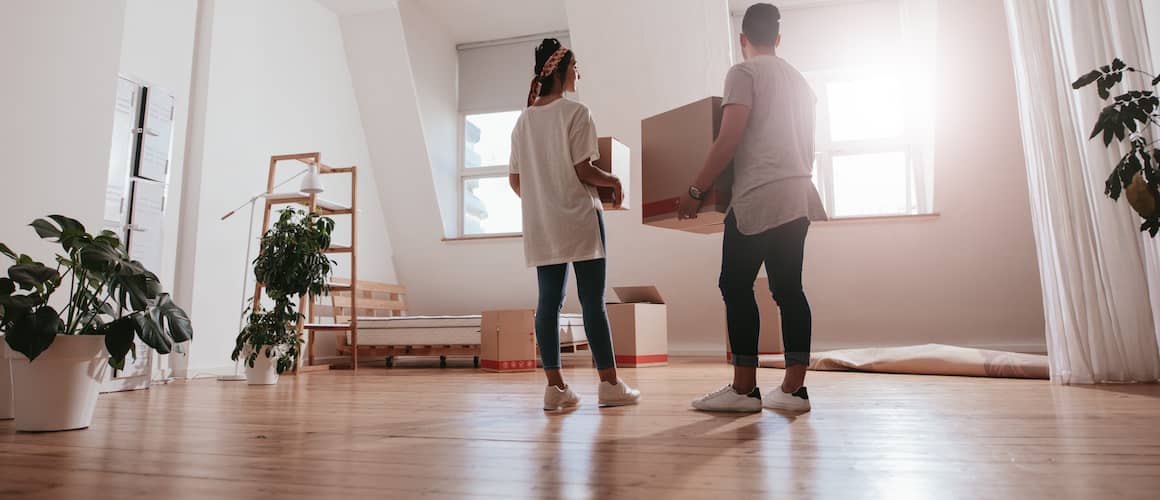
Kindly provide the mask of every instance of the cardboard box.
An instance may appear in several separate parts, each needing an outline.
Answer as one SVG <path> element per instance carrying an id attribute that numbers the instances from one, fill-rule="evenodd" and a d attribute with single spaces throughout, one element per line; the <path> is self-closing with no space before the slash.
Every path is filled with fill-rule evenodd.
<path id="1" fill-rule="evenodd" d="M 781 333 L 782 333 L 780 315 L 780 311 L 769 290 L 768 278 L 762 277 L 756 279 L 754 289 L 760 313 L 760 332 L 758 346 L 758 355 L 778 355 L 784 352 Z M 731 360 L 731 352 L 726 334 L 726 359 Z"/>
<path id="2" fill-rule="evenodd" d="M 613 287 L 621 303 L 611 303 L 606 306 L 611 326 L 615 357 L 618 367 L 646 367 L 667 365 L 667 306 L 655 286 L 643 286 L 641 287 Z"/>
<path id="3" fill-rule="evenodd" d="M 480 366 L 484 371 L 501 372 L 534 371 L 536 367 L 536 351 L 534 317 L 534 310 L 509 310 L 505 311 L 483 311 L 481 322 L 481 355 Z"/>
<path id="4" fill-rule="evenodd" d="M 628 147 L 613 137 L 599 137 L 598 142 L 598 150 L 600 159 L 594 162 L 595 166 L 618 177 L 621 181 L 624 198 L 619 209 L 614 208 L 612 202 L 613 192 L 611 188 L 598 188 L 599 195 L 604 204 L 604 210 L 629 210 L 629 201 L 631 170 L 631 155 Z"/>
<path id="5" fill-rule="evenodd" d="M 679 201 L 688 191 L 689 186 L 701 169 L 720 128 L 722 110 L 721 97 L 709 97 L 642 120 L 642 222 L 647 225 L 704 234 L 722 232 L 724 219 L 730 203 L 732 182 L 731 167 L 718 179 L 710 190 L 702 206 L 697 219 L 679 220 L 677 216 Z"/>

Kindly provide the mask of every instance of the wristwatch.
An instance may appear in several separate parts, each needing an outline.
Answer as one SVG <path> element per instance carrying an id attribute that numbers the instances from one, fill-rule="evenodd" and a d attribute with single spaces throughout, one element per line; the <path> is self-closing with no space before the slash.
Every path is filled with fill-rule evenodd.
<path id="1" fill-rule="evenodd" d="M 690 197 L 694 199 L 699 201 L 703 201 L 707 195 L 707 193 L 698 188 L 696 185 L 690 185 L 688 189 L 688 193 Z"/>

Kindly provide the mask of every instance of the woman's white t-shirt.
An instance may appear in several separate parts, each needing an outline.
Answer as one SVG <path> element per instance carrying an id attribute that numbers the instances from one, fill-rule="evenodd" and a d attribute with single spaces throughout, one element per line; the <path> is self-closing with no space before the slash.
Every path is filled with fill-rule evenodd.
<path id="1" fill-rule="evenodd" d="M 596 188 L 581 182 L 574 169 L 574 164 L 599 158 L 596 129 L 588 109 L 579 103 L 563 97 L 546 105 L 529 107 L 522 113 L 513 130 L 510 163 L 510 173 L 519 175 L 523 218 L 523 236 L 526 264 L 532 267 L 605 258 L 598 219 L 602 206 Z"/>

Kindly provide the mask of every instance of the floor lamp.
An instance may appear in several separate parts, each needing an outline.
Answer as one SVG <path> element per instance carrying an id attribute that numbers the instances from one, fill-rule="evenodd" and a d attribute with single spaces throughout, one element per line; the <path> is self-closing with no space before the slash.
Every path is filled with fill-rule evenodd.
<path id="1" fill-rule="evenodd" d="M 243 304 L 247 296 L 249 274 L 250 276 L 250 256 L 252 251 L 254 218 L 256 203 L 274 193 L 262 192 L 255 195 L 238 207 L 222 216 L 221 220 L 224 221 L 245 207 L 249 206 L 249 228 L 247 234 L 247 246 L 243 269 L 243 282 L 241 298 Z M 305 174 L 299 191 L 305 194 L 318 194 L 324 191 L 319 172 L 319 166 L 315 163 L 311 163 L 307 169 L 294 175 L 275 186 L 272 191 L 276 191 L 280 187 Z M 233 375 L 223 375 L 218 377 L 218 381 L 246 381 L 246 376 L 241 373 L 241 358 L 235 364 L 235 369 Z M 245 314 L 239 320 L 239 333 L 245 326 Z"/>

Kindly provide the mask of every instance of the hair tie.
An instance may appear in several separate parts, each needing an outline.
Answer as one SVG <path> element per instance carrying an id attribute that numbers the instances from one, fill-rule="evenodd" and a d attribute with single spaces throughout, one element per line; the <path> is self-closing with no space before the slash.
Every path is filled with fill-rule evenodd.
<path id="1" fill-rule="evenodd" d="M 562 60 L 569 51 L 566 47 L 561 46 L 552 54 L 545 63 L 539 74 L 532 78 L 530 88 L 527 104 L 530 107 L 539 94 L 542 87 L 542 79 L 548 77 L 555 71 Z"/>

